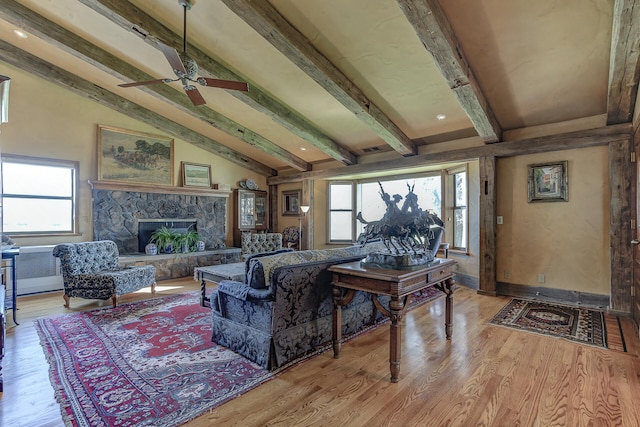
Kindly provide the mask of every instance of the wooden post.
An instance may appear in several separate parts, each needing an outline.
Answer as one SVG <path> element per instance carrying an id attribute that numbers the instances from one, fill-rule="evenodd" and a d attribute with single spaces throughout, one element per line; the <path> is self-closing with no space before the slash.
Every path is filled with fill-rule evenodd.
<path id="1" fill-rule="evenodd" d="M 479 221 L 480 240 L 479 273 L 479 293 L 489 295 L 496 295 L 496 194 L 496 156 L 484 156 L 479 158 L 480 192 Z"/>

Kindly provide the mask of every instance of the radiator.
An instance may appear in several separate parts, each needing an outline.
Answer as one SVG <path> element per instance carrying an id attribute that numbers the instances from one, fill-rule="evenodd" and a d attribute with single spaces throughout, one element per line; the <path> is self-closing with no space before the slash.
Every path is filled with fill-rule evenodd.
<path id="1" fill-rule="evenodd" d="M 43 292 L 63 290 L 63 283 L 59 259 L 53 256 L 52 252 L 54 245 L 46 246 L 34 246 L 20 247 L 20 253 L 17 257 L 17 296 Z"/>

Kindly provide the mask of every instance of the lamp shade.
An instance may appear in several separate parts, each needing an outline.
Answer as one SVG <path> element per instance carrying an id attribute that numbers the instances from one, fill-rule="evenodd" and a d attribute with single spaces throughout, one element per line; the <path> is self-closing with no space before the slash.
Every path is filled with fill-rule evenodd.
<path id="1" fill-rule="evenodd" d="M 301 205 L 300 208 L 301 211 L 306 214 L 309 211 L 310 207 L 311 206 Z"/>

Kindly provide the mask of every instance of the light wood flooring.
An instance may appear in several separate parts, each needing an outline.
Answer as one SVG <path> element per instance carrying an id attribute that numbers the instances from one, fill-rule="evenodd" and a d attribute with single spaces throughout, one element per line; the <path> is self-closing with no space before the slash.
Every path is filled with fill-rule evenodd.
<path id="1" fill-rule="evenodd" d="M 452 342 L 444 339 L 444 298 L 434 301 L 407 314 L 403 334 L 401 378 L 399 383 L 390 383 L 388 363 L 388 326 L 384 326 L 344 344 L 341 359 L 334 360 L 330 350 L 287 370 L 274 379 L 190 422 L 188 426 L 477 426 L 640 426 L 640 343 L 629 319 L 621 320 L 628 353 L 590 347 L 552 338 L 491 325 L 486 322 L 510 299 L 503 297 L 480 296 L 474 291 L 461 286 L 454 295 L 454 330 Z M 48 367 L 33 324 L 34 319 L 55 314 L 97 308 L 100 302 L 73 298 L 70 309 L 64 309 L 61 293 L 18 298 L 18 326 L 14 326 L 9 314 L 6 354 L 3 365 L 5 391 L 0 397 L 0 426 L 60 426 L 64 424 L 48 378 Z M 189 277 L 176 281 L 159 283 L 156 296 L 195 290 L 199 285 Z M 150 297 L 148 289 L 121 298 L 122 303 Z"/>

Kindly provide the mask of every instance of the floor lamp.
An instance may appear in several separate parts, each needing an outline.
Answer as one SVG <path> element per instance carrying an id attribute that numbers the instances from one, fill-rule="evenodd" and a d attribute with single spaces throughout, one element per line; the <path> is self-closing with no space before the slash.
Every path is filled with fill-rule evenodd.
<path id="1" fill-rule="evenodd" d="M 306 217 L 306 213 L 310 210 L 310 206 L 302 205 L 300 206 L 299 221 L 299 233 L 298 250 L 302 250 L 302 239 L 303 235 L 302 220 L 303 217 Z"/>

